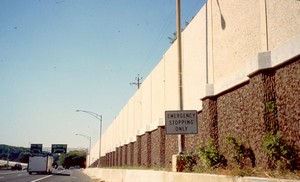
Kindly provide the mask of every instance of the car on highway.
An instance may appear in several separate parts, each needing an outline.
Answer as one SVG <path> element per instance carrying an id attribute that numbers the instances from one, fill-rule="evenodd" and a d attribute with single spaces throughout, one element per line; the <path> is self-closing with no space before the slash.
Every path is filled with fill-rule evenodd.
<path id="1" fill-rule="evenodd" d="M 22 170 L 22 165 L 17 163 L 18 164 L 16 164 L 10 168 L 12 169 L 10 170 Z"/>

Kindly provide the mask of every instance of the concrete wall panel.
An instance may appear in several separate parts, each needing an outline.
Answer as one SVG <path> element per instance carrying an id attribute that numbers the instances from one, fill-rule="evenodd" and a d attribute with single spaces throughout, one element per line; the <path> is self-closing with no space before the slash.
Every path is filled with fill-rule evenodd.
<path id="1" fill-rule="evenodd" d="M 266 6 L 267 8 L 268 36 L 269 48 L 269 50 L 271 50 L 287 41 L 288 40 L 292 37 L 296 36 L 300 31 L 300 17 L 299 19 L 300 11 L 300 1 L 294 0 L 267 0 Z"/>
<path id="2" fill-rule="evenodd" d="M 165 81 L 164 74 L 164 61 L 162 60 L 154 69 L 151 74 L 152 76 L 152 119 L 152 123 L 157 125 L 158 121 L 163 121 L 164 119 L 164 110 L 165 105 L 164 100 L 165 100 L 164 96 L 164 85 Z"/>
<path id="3" fill-rule="evenodd" d="M 183 87 L 184 105 L 184 109 L 189 110 L 202 110 L 202 105 L 200 101 L 199 102 L 200 98 L 205 96 L 205 88 L 207 80 L 206 69 L 207 66 L 206 51 L 207 50 L 206 45 L 206 10 L 204 7 L 194 18 L 190 23 L 182 34 L 182 53 L 183 59 L 182 57 L 183 63 Z"/>
<path id="4" fill-rule="evenodd" d="M 135 93 L 134 98 L 134 131 L 136 135 L 138 132 L 142 127 L 142 89 L 140 89 Z"/>
<path id="5" fill-rule="evenodd" d="M 142 103 L 141 101 L 142 107 L 142 119 L 142 129 L 144 129 L 149 125 L 151 124 L 152 117 L 151 119 L 152 113 L 152 88 L 151 90 L 152 84 L 152 78 L 150 74 L 144 81 L 140 88 L 142 91 Z"/>
<path id="6" fill-rule="evenodd" d="M 260 51 L 260 34 L 261 30 L 260 25 L 260 5 L 259 0 L 247 1 L 223 0 L 210 1 L 212 2 L 212 25 L 212 43 L 213 51 L 214 73 L 214 82 L 216 82 L 224 77 L 229 74 L 233 73 L 239 69 L 244 68 L 246 63 L 247 58 L 252 56 L 256 54 Z"/>
<path id="7" fill-rule="evenodd" d="M 128 112 L 128 102 L 124 107 L 122 111 L 123 119 L 123 129 L 124 133 L 123 137 L 124 143 L 125 144 L 129 143 L 128 138 L 129 140 L 129 131 L 128 133 L 129 127 Z"/>
<path id="8" fill-rule="evenodd" d="M 165 110 L 175 110 L 179 109 L 179 104 L 178 100 L 179 96 L 178 81 L 178 61 L 176 55 L 177 57 L 177 47 L 176 42 L 175 42 L 166 53 L 164 57 L 165 67 L 165 90 L 164 88 L 165 94 Z"/>
<path id="9" fill-rule="evenodd" d="M 128 105 L 128 138 L 129 142 L 133 142 L 131 141 L 135 140 L 136 135 L 136 131 L 134 130 L 135 126 L 134 127 L 135 121 L 135 105 L 134 107 L 135 102 L 135 98 L 133 97 L 129 100 Z"/>

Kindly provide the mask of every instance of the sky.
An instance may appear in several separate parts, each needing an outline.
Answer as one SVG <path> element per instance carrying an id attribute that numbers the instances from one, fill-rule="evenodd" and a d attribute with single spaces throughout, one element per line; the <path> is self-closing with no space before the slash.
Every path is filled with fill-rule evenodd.
<path id="1" fill-rule="evenodd" d="M 165 53 L 171 45 L 169 39 L 176 30 L 176 0 L 20 0 L 0 0 L 0 7 L 0 144 L 27 147 L 31 144 L 43 144 L 43 147 L 49 147 L 53 144 L 66 144 L 71 148 L 87 148 L 89 143 L 87 139 L 76 134 L 91 136 L 92 146 L 98 141 L 100 121 L 96 118 L 84 112 L 74 112 L 78 110 L 87 110 L 103 116 L 103 126 L 102 133 L 108 127 L 137 89 L 137 86 L 129 84 L 136 82 L 137 75 L 146 78 L 152 70 L 160 61 Z M 204 4 L 206 0 L 181 0 L 181 19 L 183 27 L 194 17 Z"/>

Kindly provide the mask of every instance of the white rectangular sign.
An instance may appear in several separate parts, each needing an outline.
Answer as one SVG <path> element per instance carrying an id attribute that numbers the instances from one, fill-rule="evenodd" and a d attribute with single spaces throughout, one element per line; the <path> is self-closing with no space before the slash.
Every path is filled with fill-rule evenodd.
<path id="1" fill-rule="evenodd" d="M 171 111 L 165 111 L 165 120 L 166 134 L 198 134 L 198 114 L 196 110 L 179 110 L 173 111 L 175 110 Z"/>

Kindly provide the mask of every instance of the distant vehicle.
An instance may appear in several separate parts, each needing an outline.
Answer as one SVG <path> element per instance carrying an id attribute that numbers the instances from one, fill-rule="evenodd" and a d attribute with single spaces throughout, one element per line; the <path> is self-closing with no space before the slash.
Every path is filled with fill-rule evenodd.
<path id="1" fill-rule="evenodd" d="M 80 169 L 80 167 L 81 166 L 77 165 L 73 168 L 78 169 Z"/>
<path id="2" fill-rule="evenodd" d="M 10 170 L 22 170 L 22 168 L 21 164 L 16 164 L 10 168 L 12 169 Z"/>
<path id="3" fill-rule="evenodd" d="M 65 169 L 61 166 L 59 166 L 58 165 L 57 170 L 63 170 Z"/>
<path id="4" fill-rule="evenodd" d="M 53 170 L 53 166 L 52 165 L 54 160 L 52 156 L 30 156 L 27 170 L 29 174 L 32 174 L 33 172 L 40 173 L 47 173 L 51 174 Z"/>
<path id="5" fill-rule="evenodd" d="M 74 169 L 74 167 L 72 166 L 70 167 L 68 168 L 70 169 Z"/>

